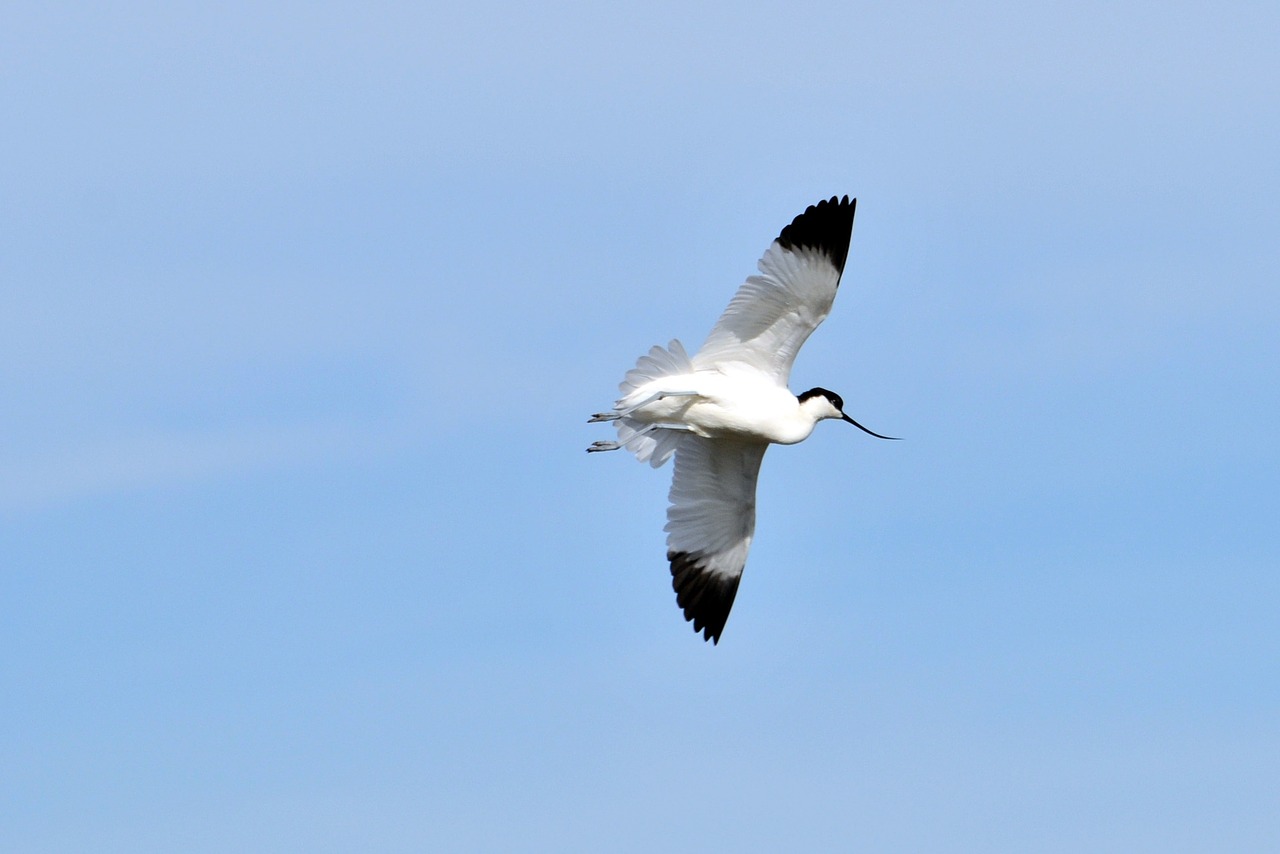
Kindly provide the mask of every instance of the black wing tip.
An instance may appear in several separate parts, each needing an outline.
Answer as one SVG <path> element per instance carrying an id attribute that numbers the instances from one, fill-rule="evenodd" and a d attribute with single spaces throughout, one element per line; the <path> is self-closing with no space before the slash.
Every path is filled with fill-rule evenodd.
<path id="1" fill-rule="evenodd" d="M 678 606 L 682 609 L 686 620 L 692 622 L 695 632 L 702 632 L 705 639 L 717 645 L 735 599 L 741 576 L 729 578 L 706 570 L 699 555 L 686 552 L 667 552 Z"/>
<path id="2" fill-rule="evenodd" d="M 810 206 L 782 230 L 776 241 L 785 249 L 814 248 L 828 256 L 839 273 L 842 273 L 847 259 L 857 200 L 846 196 L 840 197 L 834 196 Z"/>

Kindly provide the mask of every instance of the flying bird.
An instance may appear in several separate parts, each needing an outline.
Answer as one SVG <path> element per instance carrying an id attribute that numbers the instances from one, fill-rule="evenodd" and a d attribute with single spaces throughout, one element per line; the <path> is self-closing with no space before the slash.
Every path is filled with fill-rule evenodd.
<path id="1" fill-rule="evenodd" d="M 824 200 L 809 207 L 782 230 L 758 262 L 759 275 L 752 276 L 739 288 L 698 352 L 690 358 L 678 340 L 650 349 L 625 376 L 612 411 L 593 414 L 588 423 L 614 422 L 618 441 L 595 441 L 588 453 L 626 449 L 656 469 L 674 456 L 674 473 L 667 514 L 667 554 L 678 606 L 704 639 L 718 644 L 737 592 L 754 531 L 757 477 L 764 454 L 770 444 L 795 444 L 807 438 L 821 419 L 841 419 L 876 437 L 888 440 L 847 416 L 841 396 L 820 386 L 796 395 L 787 388 L 795 355 L 832 308 L 849 249 L 856 203 L 847 197 Z"/>

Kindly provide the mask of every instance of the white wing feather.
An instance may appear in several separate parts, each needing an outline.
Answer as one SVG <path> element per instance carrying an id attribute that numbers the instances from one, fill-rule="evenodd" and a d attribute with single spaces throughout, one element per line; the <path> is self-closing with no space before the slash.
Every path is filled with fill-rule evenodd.
<path id="1" fill-rule="evenodd" d="M 706 370 L 732 363 L 745 364 L 773 378 L 779 385 L 786 386 L 797 353 L 809 336 L 828 315 L 836 296 L 840 273 L 824 253 L 810 249 L 788 250 L 775 241 L 757 264 L 761 274 L 749 277 L 739 289 L 692 361 L 696 369 Z"/>

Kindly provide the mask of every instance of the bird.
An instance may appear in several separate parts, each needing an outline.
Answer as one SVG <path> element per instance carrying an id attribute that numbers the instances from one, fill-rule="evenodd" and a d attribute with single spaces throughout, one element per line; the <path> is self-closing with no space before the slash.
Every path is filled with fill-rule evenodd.
<path id="1" fill-rule="evenodd" d="M 675 457 L 667 514 L 667 555 L 678 608 L 704 639 L 717 646 L 736 596 L 754 532 L 757 478 L 765 452 L 771 444 L 791 445 L 806 440 L 820 420 L 840 419 L 879 439 L 896 439 L 871 431 L 845 413 L 841 396 L 818 386 L 796 395 L 787 388 L 793 363 L 802 345 L 830 312 L 846 264 L 857 202 L 846 195 L 819 201 L 794 218 L 771 243 L 757 263 L 759 274 L 746 278 L 698 351 L 690 357 L 678 339 L 651 348 L 625 375 L 612 410 L 592 414 L 587 423 L 614 423 L 618 440 L 594 442 L 586 451 L 593 453 L 625 449 L 656 469 Z"/>

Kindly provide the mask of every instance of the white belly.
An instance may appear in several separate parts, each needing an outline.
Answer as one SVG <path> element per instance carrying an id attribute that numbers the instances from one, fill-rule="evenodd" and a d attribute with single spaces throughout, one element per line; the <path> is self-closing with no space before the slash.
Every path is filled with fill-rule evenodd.
<path id="1" fill-rule="evenodd" d="M 705 371 L 681 376 L 668 377 L 647 384 L 619 402 L 619 410 L 661 393 L 665 396 L 647 403 L 631 412 L 628 417 L 644 422 L 683 428 L 708 438 L 737 437 L 783 444 L 791 444 L 804 440 L 813 430 L 813 421 L 802 416 L 796 397 L 787 390 L 767 380 L 748 375 L 725 374 L 718 371 Z"/>

